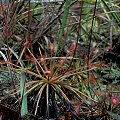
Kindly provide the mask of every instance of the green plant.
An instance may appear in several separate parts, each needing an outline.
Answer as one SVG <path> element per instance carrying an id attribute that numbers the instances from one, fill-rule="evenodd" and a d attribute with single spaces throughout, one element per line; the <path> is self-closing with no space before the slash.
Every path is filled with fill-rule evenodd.
<path id="1" fill-rule="evenodd" d="M 120 7 L 112 0 L 109 2 L 101 0 L 102 1 L 71 1 L 67 0 L 63 2 L 55 3 L 49 3 L 45 4 L 41 3 L 31 4 L 30 0 L 24 1 L 17 2 L 12 1 L 8 4 L 2 4 L 0 18 L 0 36 L 1 40 L 0 61 L 1 68 L 0 75 L 0 86 L 2 86 L 1 93 L 1 102 L 10 98 L 14 100 L 19 99 L 13 104 L 19 103 L 19 111 L 21 111 L 21 117 L 23 117 L 29 113 L 33 116 L 43 119 L 58 118 L 63 115 L 67 119 L 78 119 L 82 118 L 85 119 L 112 119 L 111 116 L 116 119 L 117 114 L 119 114 L 119 96 L 118 91 L 119 87 L 118 82 L 111 84 L 104 84 L 103 79 L 107 80 L 106 77 L 115 76 L 119 77 L 119 65 L 112 62 L 106 63 L 106 59 L 104 59 L 104 54 L 108 53 L 115 52 L 116 42 L 118 47 L 120 42 L 114 41 L 114 33 L 116 37 L 119 33 L 119 15 L 116 10 Z M 105 75 L 101 76 L 100 75 L 99 71 L 104 71 Z M 7 87 L 5 86 L 11 84 L 11 86 Z M 55 113 L 54 116 L 51 112 Z M 109 73 L 107 71 L 111 69 Z M 118 87 L 116 87 L 116 83 L 117 83 Z M 116 39 L 119 41 L 119 38 Z"/>

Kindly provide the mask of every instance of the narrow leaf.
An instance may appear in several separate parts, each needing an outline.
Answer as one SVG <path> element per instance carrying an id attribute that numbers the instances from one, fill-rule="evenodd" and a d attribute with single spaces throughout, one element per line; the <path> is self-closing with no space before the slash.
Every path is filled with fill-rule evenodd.
<path id="1" fill-rule="evenodd" d="M 110 116 L 117 120 L 120 120 L 120 115 L 116 114 L 118 113 L 112 113 L 114 112 L 107 111 Z"/>

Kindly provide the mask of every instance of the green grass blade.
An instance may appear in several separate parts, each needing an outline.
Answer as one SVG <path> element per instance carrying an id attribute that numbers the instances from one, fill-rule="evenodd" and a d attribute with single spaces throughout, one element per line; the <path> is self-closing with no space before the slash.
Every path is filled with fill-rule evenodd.
<path id="1" fill-rule="evenodd" d="M 27 114 L 28 112 L 27 99 L 27 97 L 25 85 L 25 77 L 26 77 L 24 72 L 22 70 L 20 78 L 20 87 L 21 91 L 22 103 L 21 112 L 21 116 L 23 116 Z M 15 51 L 10 48 L 10 50 L 16 58 L 17 59 L 19 59 L 19 57 Z M 20 61 L 19 61 L 22 68 L 23 68 L 23 64 L 21 59 Z"/>
<path id="2" fill-rule="evenodd" d="M 108 114 L 116 120 L 120 120 L 120 115 L 119 115 L 116 113 L 115 113 L 108 111 Z"/>
<path id="3" fill-rule="evenodd" d="M 111 12 L 112 17 L 114 18 L 119 27 L 120 27 L 120 18 L 116 12 Z M 111 7 L 107 4 L 105 0 L 101 0 L 107 8 L 109 11 L 114 11 L 114 8 L 111 3 L 110 3 L 112 7 Z"/>
<path id="4" fill-rule="evenodd" d="M 21 72 L 20 85 L 21 92 L 22 100 L 21 114 L 21 116 L 23 116 L 27 114 L 28 113 L 27 100 L 27 95 L 23 95 L 26 93 L 26 89 L 22 89 L 25 87 L 25 73 L 23 72 Z"/>
<path id="5" fill-rule="evenodd" d="M 58 46 L 58 50 L 59 48 L 61 43 L 62 37 L 64 33 L 64 31 L 66 24 L 68 16 L 69 11 L 69 7 L 71 0 L 69 1 L 70 0 L 66 0 L 65 4 L 65 8 L 63 16 L 62 25 L 62 29 L 60 31 L 59 39 Z"/>

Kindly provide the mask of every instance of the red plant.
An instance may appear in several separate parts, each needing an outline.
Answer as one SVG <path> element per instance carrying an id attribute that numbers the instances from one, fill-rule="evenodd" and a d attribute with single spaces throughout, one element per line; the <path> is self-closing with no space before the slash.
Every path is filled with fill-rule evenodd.
<path id="1" fill-rule="evenodd" d="M 71 52 L 75 51 L 76 47 L 77 47 L 77 43 L 75 42 L 73 42 L 71 47 L 69 47 L 71 48 L 67 50 L 67 53 L 71 53 Z"/>
<path id="2" fill-rule="evenodd" d="M 5 12 L 5 11 L 8 7 L 8 5 L 6 4 L 2 4 L 2 6 L 1 7 L 3 12 Z M 4 17 L 5 17 L 5 16 L 4 15 Z"/>
<path id="3" fill-rule="evenodd" d="M 116 106 L 117 105 L 119 104 L 119 98 L 115 96 L 112 96 L 111 99 L 111 104 Z"/>
<path id="4" fill-rule="evenodd" d="M 36 63 L 36 60 L 33 58 L 29 56 L 31 55 L 26 54 L 25 57 L 31 61 L 31 62 Z"/>
<path id="5" fill-rule="evenodd" d="M 27 41 L 22 45 L 26 48 L 30 48 L 31 44 L 32 44 L 31 41 Z"/>
<path id="6" fill-rule="evenodd" d="M 102 66 L 106 67 L 109 67 L 109 65 L 104 63 L 105 62 L 101 62 L 98 64 L 91 63 L 90 66 L 91 67 L 104 67 Z"/>
<path id="7" fill-rule="evenodd" d="M 85 80 L 85 84 L 89 84 L 88 83 L 92 85 L 96 85 L 96 76 L 91 76 Z"/>
<path id="8" fill-rule="evenodd" d="M 51 55 L 55 52 L 56 48 L 57 47 L 55 43 L 50 43 L 50 47 Z"/>

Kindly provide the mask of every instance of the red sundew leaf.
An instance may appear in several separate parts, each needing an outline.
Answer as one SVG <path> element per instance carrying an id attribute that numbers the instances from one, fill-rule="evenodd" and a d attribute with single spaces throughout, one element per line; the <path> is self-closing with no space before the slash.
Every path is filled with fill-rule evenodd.
<path id="1" fill-rule="evenodd" d="M 8 7 L 8 5 L 3 3 L 2 6 L 2 11 L 4 12 Z"/>
<path id="2" fill-rule="evenodd" d="M 3 14 L 4 16 L 4 20 L 6 20 L 6 11 L 5 10 L 7 9 L 8 5 L 6 4 L 2 4 L 1 9 L 2 7 Z M 6 21 L 6 25 L 8 22 L 9 21 Z"/>
<path id="3" fill-rule="evenodd" d="M 48 68 L 46 63 L 46 59 L 43 55 L 42 57 L 41 55 L 40 60 L 43 64 L 46 72 L 47 70 L 48 72 Z"/>
<path id="4" fill-rule="evenodd" d="M 61 59 L 59 62 L 60 66 L 61 65 L 66 61 L 65 59 Z"/>
<path id="5" fill-rule="evenodd" d="M 61 67 L 63 73 L 64 72 L 65 72 L 66 69 L 63 67 Z"/>
<path id="6" fill-rule="evenodd" d="M 104 66 L 105 67 L 109 67 L 109 65 L 104 63 L 101 63 L 102 68 Z"/>
<path id="7" fill-rule="evenodd" d="M 62 71 L 67 73 L 65 74 L 70 73 L 68 74 L 73 73 L 73 69 L 71 68 L 69 68 L 69 69 L 65 67 L 64 69 L 63 67 L 64 71 Z M 65 70 L 65 68 L 66 68 L 66 69 Z M 67 71 L 66 72 L 66 70 L 67 70 Z"/>
<path id="8" fill-rule="evenodd" d="M 19 41 L 23 41 L 21 40 L 23 39 L 18 36 L 14 34 L 13 33 L 12 37 Z"/>
<path id="9" fill-rule="evenodd" d="M 30 57 L 27 53 L 25 56 L 28 60 Z"/>
<path id="10" fill-rule="evenodd" d="M 89 83 L 93 85 L 96 85 L 96 79 L 95 81 L 96 77 L 94 76 L 90 76 L 92 77 L 87 78 L 84 83 L 87 84 Z"/>
<path id="11" fill-rule="evenodd" d="M 69 73 L 73 73 L 72 69 L 73 70 L 74 69 L 70 68 L 69 69 L 64 66 L 61 66 L 61 68 L 62 72 L 67 74 L 69 71 Z"/>
<path id="12" fill-rule="evenodd" d="M 85 55 L 85 60 L 87 64 L 88 62 L 88 55 Z"/>
<path id="13" fill-rule="evenodd" d="M 36 60 L 28 55 L 27 53 L 25 56 L 25 57 L 31 61 L 31 62 L 36 63 Z"/>
<path id="14" fill-rule="evenodd" d="M 116 106 L 117 105 L 119 104 L 119 98 L 115 96 L 112 96 L 111 99 L 111 104 Z"/>
<path id="15" fill-rule="evenodd" d="M 36 25 L 34 21 L 32 21 L 31 26 L 31 28 L 35 28 L 35 24 Z"/>
<path id="16" fill-rule="evenodd" d="M 59 59 L 61 60 L 57 62 L 55 66 L 57 68 L 63 67 L 61 66 L 65 63 L 66 59 Z"/>
<path id="17" fill-rule="evenodd" d="M 53 74 L 53 72 L 51 71 L 45 71 L 45 74 L 48 75 L 52 76 Z"/>
<path id="18" fill-rule="evenodd" d="M 109 65 L 101 62 L 102 63 L 96 64 L 92 63 L 91 65 L 90 63 L 90 67 L 104 67 L 102 66 L 107 67 L 109 67 Z"/>
<path id="19" fill-rule="evenodd" d="M 22 45 L 26 48 L 28 48 L 29 44 L 29 41 L 27 41 Z"/>
<path id="20" fill-rule="evenodd" d="M 67 53 L 69 53 L 73 51 L 77 48 L 77 43 L 75 42 L 73 42 L 71 48 L 67 50 Z"/>
<path id="21" fill-rule="evenodd" d="M 46 60 L 44 56 L 41 56 L 40 59 L 41 62 L 45 64 L 46 62 Z"/>
<path id="22" fill-rule="evenodd" d="M 52 54 L 54 53 L 57 47 L 55 43 L 50 43 L 50 50 Z"/>
<path id="23" fill-rule="evenodd" d="M 22 45 L 26 48 L 30 48 L 31 44 L 32 46 L 32 41 L 30 36 L 30 41 L 27 41 Z"/>

